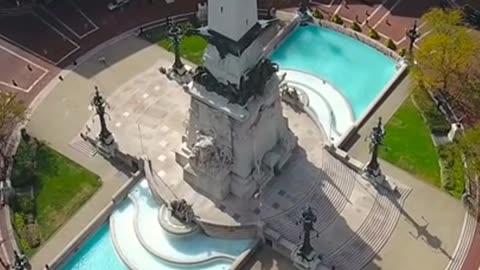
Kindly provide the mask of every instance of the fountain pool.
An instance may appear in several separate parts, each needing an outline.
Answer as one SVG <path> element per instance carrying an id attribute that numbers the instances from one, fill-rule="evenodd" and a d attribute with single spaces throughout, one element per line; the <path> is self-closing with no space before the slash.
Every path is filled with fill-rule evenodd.
<path id="1" fill-rule="evenodd" d="M 82 247 L 80 251 L 65 264 L 62 270 L 95 270 L 106 269 L 125 270 L 129 269 L 154 270 L 184 270 L 188 269 L 203 270 L 224 270 L 229 269 L 238 256 L 253 245 L 253 240 L 228 240 L 209 237 L 200 231 L 194 231 L 187 235 L 182 236 L 174 235 L 164 230 L 158 221 L 159 211 L 161 205 L 153 198 L 146 180 L 142 180 L 130 193 L 129 195 L 110 216 L 109 223 L 105 225 Z"/>

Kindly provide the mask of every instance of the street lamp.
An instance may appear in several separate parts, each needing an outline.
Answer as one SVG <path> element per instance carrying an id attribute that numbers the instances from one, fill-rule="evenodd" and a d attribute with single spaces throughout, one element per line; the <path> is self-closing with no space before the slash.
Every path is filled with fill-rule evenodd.
<path id="1" fill-rule="evenodd" d="M 413 25 L 412 28 L 408 29 L 406 32 L 406 36 L 410 39 L 409 48 L 409 52 L 412 52 L 413 47 L 415 42 L 420 36 L 420 32 L 418 32 L 417 21 L 415 20 Z"/>

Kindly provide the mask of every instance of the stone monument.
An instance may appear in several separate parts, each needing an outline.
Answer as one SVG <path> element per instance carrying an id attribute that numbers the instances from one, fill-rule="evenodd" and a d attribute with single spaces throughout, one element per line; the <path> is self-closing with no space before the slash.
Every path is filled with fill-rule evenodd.
<path id="1" fill-rule="evenodd" d="M 277 74 L 278 67 L 263 55 L 263 47 L 256 39 L 271 23 L 260 23 L 257 18 L 257 0 L 227 0 L 210 2 L 208 6 L 208 26 L 197 31 L 206 37 L 209 43 L 204 58 L 206 63 L 196 70 L 187 90 L 191 97 L 191 102 L 185 135 L 182 139 L 182 147 L 176 153 L 176 160 L 184 169 L 184 180 L 197 190 L 220 202 L 231 193 L 242 198 L 249 198 L 259 191 L 282 167 L 288 160 L 297 143 L 297 139 L 288 127 L 287 119 L 282 116 L 282 106 L 279 90 L 280 79 Z"/>
<path id="2" fill-rule="evenodd" d="M 316 222 L 317 218 L 310 206 L 306 206 L 308 207 L 302 212 L 302 218 L 297 224 L 297 225 L 301 223 L 303 226 L 303 242 L 301 246 L 297 249 L 292 252 L 291 258 L 295 266 L 298 268 L 307 270 L 308 269 L 316 269 L 321 262 L 320 257 L 316 253 L 310 243 L 311 231 L 316 232 L 313 226 Z M 318 238 L 318 231 L 317 236 Z"/>

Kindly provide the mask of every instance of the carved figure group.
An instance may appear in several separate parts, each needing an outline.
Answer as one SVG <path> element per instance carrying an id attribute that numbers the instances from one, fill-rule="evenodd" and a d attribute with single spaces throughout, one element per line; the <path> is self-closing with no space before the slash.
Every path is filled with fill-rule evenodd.
<path id="1" fill-rule="evenodd" d="M 180 199 L 182 200 L 173 200 L 170 204 L 170 208 L 172 216 L 176 218 L 183 223 L 187 224 L 192 222 L 194 217 L 193 209 L 192 209 L 191 205 L 188 204 L 185 199 Z"/>
<path id="2" fill-rule="evenodd" d="M 189 161 L 192 167 L 199 170 L 213 173 L 222 167 L 229 167 L 232 163 L 232 156 L 231 152 L 218 146 L 215 141 L 215 137 L 212 135 L 207 135 L 197 130 L 196 137 L 196 141 L 192 148 L 192 154 L 189 159 Z"/>
<path id="3" fill-rule="evenodd" d="M 290 87 L 286 84 L 281 88 L 281 95 L 282 99 L 294 109 L 294 111 L 298 112 L 302 111 L 303 105 L 301 99 L 300 101 L 300 96 L 297 89 Z"/>
<path id="4" fill-rule="evenodd" d="M 214 92 L 228 99 L 230 103 L 238 104 L 243 106 L 252 98 L 263 95 L 264 89 L 266 84 L 273 74 L 278 71 L 278 65 L 271 62 L 268 58 L 263 58 L 256 66 L 243 75 L 237 84 L 230 82 L 226 85 L 220 82 L 204 67 L 198 67 L 193 77 L 194 81 L 204 86 L 207 91 Z"/>

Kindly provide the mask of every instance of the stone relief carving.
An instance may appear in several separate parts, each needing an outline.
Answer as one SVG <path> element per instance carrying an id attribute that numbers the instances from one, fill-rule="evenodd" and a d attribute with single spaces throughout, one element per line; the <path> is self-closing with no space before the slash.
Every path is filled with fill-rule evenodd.
<path id="1" fill-rule="evenodd" d="M 214 92 L 226 98 L 231 103 L 238 104 L 242 106 L 244 105 L 252 98 L 263 95 L 265 86 L 268 81 L 278 70 L 278 65 L 272 62 L 268 58 L 263 58 L 260 62 L 243 75 L 237 84 L 229 82 L 226 85 L 220 82 L 209 72 L 207 68 L 202 66 L 198 67 L 193 76 L 193 80 L 206 88 L 207 91 Z"/>
<path id="2" fill-rule="evenodd" d="M 227 169 L 231 166 L 232 162 L 232 151 L 226 147 L 222 147 L 217 144 L 214 135 L 208 135 L 201 131 L 196 131 L 196 141 L 192 148 L 192 153 L 189 159 L 190 165 L 195 169 L 209 173 L 215 174 L 219 169 Z"/>
<path id="3" fill-rule="evenodd" d="M 289 85 L 285 84 L 281 87 L 281 96 L 282 100 L 286 102 L 287 104 L 291 106 L 294 111 L 298 112 L 302 111 L 302 109 L 304 106 L 301 99 L 298 91 L 296 88 L 288 86 Z"/>

